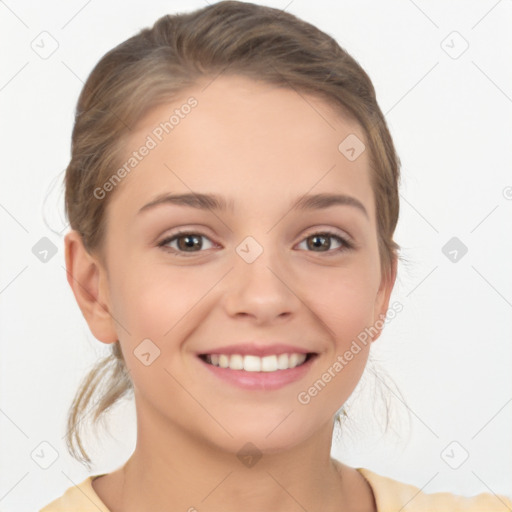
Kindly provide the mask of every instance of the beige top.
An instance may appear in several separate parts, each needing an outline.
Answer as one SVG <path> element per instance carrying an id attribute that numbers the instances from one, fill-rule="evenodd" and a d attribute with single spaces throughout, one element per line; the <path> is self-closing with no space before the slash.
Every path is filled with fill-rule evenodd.
<path id="1" fill-rule="evenodd" d="M 512 511 L 512 499 L 506 496 L 484 493 L 469 497 L 465 497 L 445 492 L 426 494 L 418 488 L 377 474 L 367 469 L 361 468 L 356 468 L 365 478 L 369 482 L 375 497 L 378 512 L 501 512 Z M 92 479 L 103 475 L 91 475 L 78 485 L 68 488 L 62 496 L 54 500 L 38 512 L 111 512 L 101 500 L 92 487 Z"/>

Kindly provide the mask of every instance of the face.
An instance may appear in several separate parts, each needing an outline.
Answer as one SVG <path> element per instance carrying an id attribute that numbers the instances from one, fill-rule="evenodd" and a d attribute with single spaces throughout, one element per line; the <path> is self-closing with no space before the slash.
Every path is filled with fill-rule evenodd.
<path id="1" fill-rule="evenodd" d="M 364 133 L 356 123 L 331 110 L 328 104 L 312 96 L 239 77 L 219 77 L 205 89 L 203 84 L 184 93 L 182 98 L 152 110 L 131 133 L 126 148 L 126 161 L 142 146 L 151 147 L 114 189 L 107 210 L 104 278 L 100 282 L 108 309 L 110 335 L 97 336 L 104 341 L 119 339 L 134 385 L 139 421 L 180 429 L 201 440 L 236 452 L 247 440 L 267 452 L 291 447 L 324 430 L 358 383 L 367 360 L 371 339 L 361 342 L 361 334 L 385 315 L 393 283 L 383 281 L 380 270 L 375 205 L 370 180 L 368 151 L 352 161 L 337 147 L 351 133 L 364 142 Z M 192 193 L 215 196 L 216 200 L 180 200 L 169 197 Z M 305 201 L 305 196 L 334 194 L 346 197 L 338 200 Z M 178 108 L 179 119 L 167 133 L 160 128 Z M 198 101 L 194 107 L 184 108 L 191 95 Z"/>

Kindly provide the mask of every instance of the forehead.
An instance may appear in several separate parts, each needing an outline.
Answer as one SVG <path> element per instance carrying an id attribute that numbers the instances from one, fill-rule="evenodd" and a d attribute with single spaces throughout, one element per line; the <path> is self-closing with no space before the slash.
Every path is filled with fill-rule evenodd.
<path id="1" fill-rule="evenodd" d="M 365 141 L 364 133 L 356 121 L 345 116 L 322 99 L 290 88 L 285 88 L 239 76 L 221 76 L 211 81 L 204 81 L 185 91 L 171 102 L 160 105 L 149 112 L 139 122 L 125 142 L 125 164 L 134 153 L 139 153 L 138 159 L 124 179 L 112 200 L 141 206 L 159 192 L 208 192 L 234 199 L 234 208 L 254 206 L 267 207 L 307 193 L 350 193 L 364 203 L 370 216 L 374 217 L 372 194 L 369 173 L 369 151 L 363 151 L 355 160 L 347 158 L 344 141 Z M 145 146 L 151 148 L 140 158 L 141 149 Z"/>

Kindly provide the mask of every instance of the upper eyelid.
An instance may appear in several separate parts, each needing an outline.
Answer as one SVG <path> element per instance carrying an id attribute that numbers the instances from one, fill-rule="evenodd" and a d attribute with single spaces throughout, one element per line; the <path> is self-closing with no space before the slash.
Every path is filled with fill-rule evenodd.
<path id="1" fill-rule="evenodd" d="M 315 234 L 320 234 L 324 233 L 330 236 L 336 237 L 336 236 L 348 242 L 353 242 L 353 238 L 347 233 L 343 231 L 339 233 L 339 228 L 311 228 L 311 230 L 307 230 L 301 241 L 306 238 Z"/>

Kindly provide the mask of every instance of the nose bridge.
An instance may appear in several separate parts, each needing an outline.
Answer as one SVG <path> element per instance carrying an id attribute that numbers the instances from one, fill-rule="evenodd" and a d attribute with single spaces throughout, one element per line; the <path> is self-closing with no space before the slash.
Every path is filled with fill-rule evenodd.
<path id="1" fill-rule="evenodd" d="M 281 254 L 278 248 L 269 245 L 272 237 L 265 237 L 264 243 L 261 243 L 253 237 L 248 236 L 237 246 L 234 261 L 234 271 L 232 275 L 226 302 L 226 306 L 231 314 L 244 314 L 256 317 L 261 321 L 273 319 L 296 310 L 299 301 L 292 291 L 294 286 L 290 282 L 290 273 L 286 271 L 285 255 Z"/>

